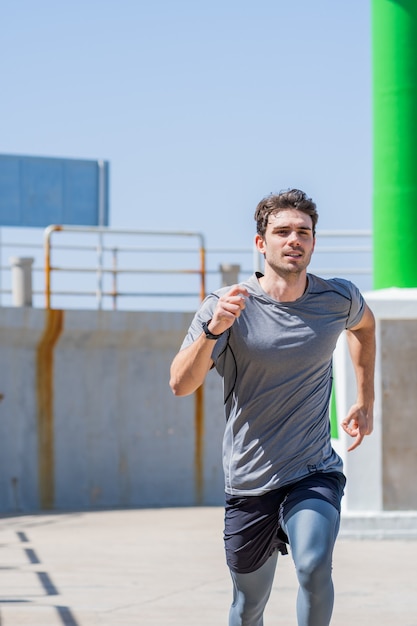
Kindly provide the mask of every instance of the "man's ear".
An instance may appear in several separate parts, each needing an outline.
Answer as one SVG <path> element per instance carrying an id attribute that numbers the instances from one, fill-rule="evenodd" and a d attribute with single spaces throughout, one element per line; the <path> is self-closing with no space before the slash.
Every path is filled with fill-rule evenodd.
<path id="1" fill-rule="evenodd" d="M 256 233 L 255 240 L 255 245 L 258 251 L 263 254 L 265 253 L 265 243 L 264 239 L 261 235 L 257 234 Z"/>

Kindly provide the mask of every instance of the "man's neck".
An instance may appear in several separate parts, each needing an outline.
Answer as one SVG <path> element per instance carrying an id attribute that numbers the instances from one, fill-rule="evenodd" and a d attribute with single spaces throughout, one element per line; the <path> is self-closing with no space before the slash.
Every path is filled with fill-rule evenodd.
<path id="1" fill-rule="evenodd" d="M 299 274 L 290 274 L 284 277 L 266 272 L 265 275 L 259 278 L 259 282 L 261 287 L 269 296 L 275 300 L 283 302 L 290 302 L 299 299 L 304 293 L 307 287 L 308 281 L 306 270 Z"/>

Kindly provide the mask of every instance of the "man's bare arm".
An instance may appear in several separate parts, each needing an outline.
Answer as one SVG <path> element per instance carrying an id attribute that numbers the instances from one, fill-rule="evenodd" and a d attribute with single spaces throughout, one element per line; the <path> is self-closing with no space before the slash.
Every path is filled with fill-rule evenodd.
<path id="1" fill-rule="evenodd" d="M 375 320 L 372 312 L 366 304 L 365 312 L 359 324 L 347 331 L 347 338 L 349 350 L 355 372 L 357 387 L 357 401 L 350 409 L 342 424 L 343 429 L 355 440 L 348 449 L 348 452 L 358 447 L 362 442 L 365 436 L 371 434 L 373 426 L 374 384 L 375 356 L 376 349 L 375 342 Z"/>
<path id="2" fill-rule="evenodd" d="M 203 333 L 200 337 L 189 346 L 179 352 L 175 357 L 171 366 L 170 387 L 175 396 L 184 396 L 193 393 L 204 381 L 206 375 L 214 363 L 211 358 L 213 347 L 213 341 L 208 340 Z"/>
<path id="3" fill-rule="evenodd" d="M 170 386 L 175 396 L 184 396 L 193 393 L 204 381 L 205 377 L 213 364 L 211 357 L 214 345 L 213 340 L 207 338 L 203 331 L 200 336 L 189 346 L 178 353 L 171 364 Z M 210 332 L 216 335 L 224 332 L 230 328 L 245 307 L 245 298 L 248 294 L 247 290 L 239 285 L 235 285 L 223 296 L 219 299 L 208 327 Z"/>

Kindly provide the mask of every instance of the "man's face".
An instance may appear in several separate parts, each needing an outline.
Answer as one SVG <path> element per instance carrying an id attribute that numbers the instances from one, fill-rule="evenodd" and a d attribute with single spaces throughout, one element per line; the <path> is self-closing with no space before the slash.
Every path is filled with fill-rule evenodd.
<path id="1" fill-rule="evenodd" d="M 303 212 L 296 209 L 283 209 L 277 213 L 270 215 L 264 237 L 256 235 L 255 242 L 258 249 L 265 257 L 266 263 L 276 272 L 280 275 L 290 274 L 299 274 L 305 271 L 310 262 L 316 240 L 313 234 L 313 226 L 311 217 Z"/>

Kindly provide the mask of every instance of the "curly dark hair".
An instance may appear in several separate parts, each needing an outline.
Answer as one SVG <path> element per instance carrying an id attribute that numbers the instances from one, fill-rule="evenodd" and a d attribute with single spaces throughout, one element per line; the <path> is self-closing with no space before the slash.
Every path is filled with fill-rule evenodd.
<path id="1" fill-rule="evenodd" d="M 264 237 L 270 215 L 275 214 L 284 209 L 296 209 L 305 213 L 311 217 L 313 226 L 313 236 L 315 235 L 318 218 L 318 213 L 316 209 L 316 204 L 303 191 L 296 189 L 289 189 L 276 194 L 271 194 L 262 199 L 257 206 L 254 216 L 257 226 L 257 232 L 260 236 Z"/>

